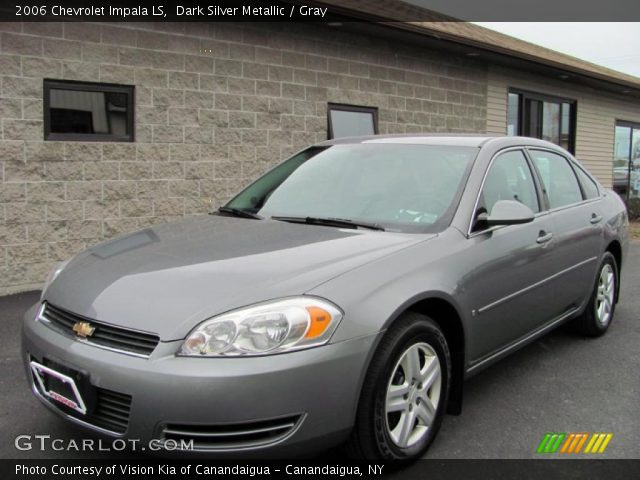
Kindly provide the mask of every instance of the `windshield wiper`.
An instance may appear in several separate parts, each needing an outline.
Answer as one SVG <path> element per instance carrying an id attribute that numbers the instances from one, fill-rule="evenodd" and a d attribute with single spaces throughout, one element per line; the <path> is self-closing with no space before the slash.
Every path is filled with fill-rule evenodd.
<path id="1" fill-rule="evenodd" d="M 364 228 L 373 230 L 384 231 L 385 229 L 378 224 L 374 223 L 359 222 L 347 219 L 331 218 L 303 217 L 281 216 L 274 216 L 270 219 L 292 223 L 298 223 L 315 225 L 330 226 L 346 228 Z"/>
<path id="2" fill-rule="evenodd" d="M 218 208 L 217 212 L 211 212 L 214 214 L 222 214 L 244 218 L 256 219 L 260 220 L 264 218 L 263 217 L 247 210 L 230 207 L 224 206 Z"/>

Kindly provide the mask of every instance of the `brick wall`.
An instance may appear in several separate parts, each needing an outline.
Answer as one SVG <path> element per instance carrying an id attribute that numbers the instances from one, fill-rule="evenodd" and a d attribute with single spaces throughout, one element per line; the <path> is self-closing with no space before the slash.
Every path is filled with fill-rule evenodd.
<path id="1" fill-rule="evenodd" d="M 107 238 L 186 215 L 201 214 L 221 204 L 244 185 L 295 150 L 326 138 L 326 105 L 333 102 L 379 107 L 379 133 L 486 130 L 486 67 L 465 57 L 458 57 L 317 25 L 161 24 L 13 23 L 0 25 L 0 118 L 2 125 L 0 145 L 0 295 L 39 287 L 54 263 Z M 42 78 L 112 82 L 136 85 L 136 143 L 43 142 Z"/>

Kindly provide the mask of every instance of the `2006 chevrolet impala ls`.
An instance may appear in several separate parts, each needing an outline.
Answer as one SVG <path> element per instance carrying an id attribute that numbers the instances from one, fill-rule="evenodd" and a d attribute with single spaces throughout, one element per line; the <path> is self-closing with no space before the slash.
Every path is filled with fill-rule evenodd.
<path id="1" fill-rule="evenodd" d="M 23 357 L 33 392 L 45 405 L 68 420 L 104 434 L 146 440 L 193 440 L 194 449 L 213 454 L 289 456 L 347 442 L 350 452 L 365 458 L 408 459 L 422 455 L 435 437 L 445 413 L 460 413 L 463 379 L 569 320 L 583 335 L 600 336 L 610 327 L 618 297 L 620 272 L 627 248 L 628 218 L 619 196 L 601 186 L 568 152 L 545 141 L 516 137 L 458 136 L 376 136 L 329 141 L 307 148 L 262 176 L 215 213 L 147 229 L 93 247 L 57 267 L 49 276 L 40 301 L 26 315 L 23 328 Z"/>

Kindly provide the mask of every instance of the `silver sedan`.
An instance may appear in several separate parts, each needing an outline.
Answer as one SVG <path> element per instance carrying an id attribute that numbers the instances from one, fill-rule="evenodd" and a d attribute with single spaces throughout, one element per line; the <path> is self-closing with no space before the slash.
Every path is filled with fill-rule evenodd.
<path id="1" fill-rule="evenodd" d="M 628 218 L 620 197 L 597 182 L 571 154 L 547 142 L 521 137 L 454 136 L 379 136 L 324 142 L 305 149 L 262 176 L 215 213 L 150 228 L 97 245 L 58 266 L 48 277 L 41 299 L 24 317 L 23 357 L 31 389 L 46 407 L 67 420 L 108 436 L 176 442 L 208 455 L 288 456 L 346 443 L 351 454 L 370 459 L 409 459 L 422 456 L 435 437 L 446 413 L 460 414 L 464 379 L 567 321 L 585 336 L 603 335 L 613 321 L 627 245 Z"/>

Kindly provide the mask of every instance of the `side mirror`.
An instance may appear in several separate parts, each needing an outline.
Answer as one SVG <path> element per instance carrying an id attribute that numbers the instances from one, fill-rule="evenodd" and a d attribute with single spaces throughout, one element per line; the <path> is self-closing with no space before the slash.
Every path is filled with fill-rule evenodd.
<path id="1" fill-rule="evenodd" d="M 534 220 L 535 214 L 529 207 L 515 200 L 499 200 L 494 205 L 489 216 L 485 212 L 477 216 L 477 222 L 487 227 L 503 225 L 511 225 L 528 223 Z"/>

